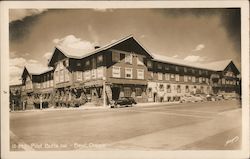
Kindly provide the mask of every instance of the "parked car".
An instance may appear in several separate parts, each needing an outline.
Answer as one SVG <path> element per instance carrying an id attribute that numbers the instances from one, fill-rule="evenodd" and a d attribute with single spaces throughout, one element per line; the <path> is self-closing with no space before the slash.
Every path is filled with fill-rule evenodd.
<path id="1" fill-rule="evenodd" d="M 186 95 L 182 97 L 181 98 L 181 102 L 180 100 L 181 103 L 190 102 L 200 102 L 204 101 L 203 97 L 199 96 L 191 95 Z"/>
<path id="2" fill-rule="evenodd" d="M 129 97 L 123 97 L 119 98 L 119 99 L 114 101 L 111 105 L 111 108 L 116 108 L 122 106 L 132 106 L 133 104 L 137 104 L 135 100 L 133 99 L 135 98 Z"/>

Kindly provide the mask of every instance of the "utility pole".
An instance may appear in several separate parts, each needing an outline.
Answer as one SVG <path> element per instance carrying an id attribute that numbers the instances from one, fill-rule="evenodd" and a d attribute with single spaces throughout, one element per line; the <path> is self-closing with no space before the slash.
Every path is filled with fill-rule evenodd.
<path id="1" fill-rule="evenodd" d="M 42 111 L 42 93 L 40 96 L 40 108 Z"/>
<path id="2" fill-rule="evenodd" d="M 103 106 L 106 107 L 106 77 L 103 77 Z"/>

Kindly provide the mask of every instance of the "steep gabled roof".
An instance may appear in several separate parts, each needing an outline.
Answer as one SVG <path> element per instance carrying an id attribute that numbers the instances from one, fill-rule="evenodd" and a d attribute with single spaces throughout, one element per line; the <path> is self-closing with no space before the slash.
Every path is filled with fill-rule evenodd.
<path id="1" fill-rule="evenodd" d="M 66 57 L 70 58 L 81 59 L 94 54 L 111 48 L 129 39 L 132 39 L 141 46 L 142 49 L 146 52 L 152 57 L 152 54 L 142 46 L 140 42 L 133 37 L 133 35 L 129 35 L 129 36 L 124 37 L 114 42 L 110 43 L 106 45 L 96 49 L 94 48 L 90 50 L 81 49 L 77 49 L 61 46 L 63 45 L 57 45 L 55 48 L 55 50 L 57 49 L 61 51 Z M 49 63 L 51 62 L 53 55 L 51 56 Z M 53 54 L 56 52 L 54 51 L 54 53 Z"/>
<path id="2" fill-rule="evenodd" d="M 53 70 L 53 67 L 49 67 L 35 64 L 28 64 L 24 66 L 24 70 L 22 74 L 23 75 L 26 69 L 27 71 L 30 75 L 40 75 L 42 74 L 50 71 Z"/>

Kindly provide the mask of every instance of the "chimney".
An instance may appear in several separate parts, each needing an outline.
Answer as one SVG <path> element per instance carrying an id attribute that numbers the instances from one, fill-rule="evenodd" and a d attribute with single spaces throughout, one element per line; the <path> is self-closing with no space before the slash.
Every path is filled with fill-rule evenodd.
<path id="1" fill-rule="evenodd" d="M 96 46 L 93 48 L 97 49 L 101 47 L 100 46 Z"/>

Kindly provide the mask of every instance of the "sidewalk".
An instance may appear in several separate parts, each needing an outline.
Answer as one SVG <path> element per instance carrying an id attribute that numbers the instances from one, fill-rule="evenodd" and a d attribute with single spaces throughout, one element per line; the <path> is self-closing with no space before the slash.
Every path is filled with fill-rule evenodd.
<path id="1" fill-rule="evenodd" d="M 104 109 L 108 109 L 111 107 L 107 105 L 106 107 L 102 106 L 83 105 L 79 107 L 71 107 L 67 108 L 65 107 L 54 108 L 54 107 L 42 109 L 35 109 L 27 110 L 13 111 L 15 112 L 11 111 L 13 113 L 29 112 L 33 112 L 48 111 L 57 111 L 74 110 L 93 110 Z M 170 105 L 175 105 L 180 103 L 178 102 L 154 102 L 156 103 L 152 102 L 149 102 L 145 103 L 139 103 L 133 106 L 136 107 L 144 107 L 153 106 Z"/>

